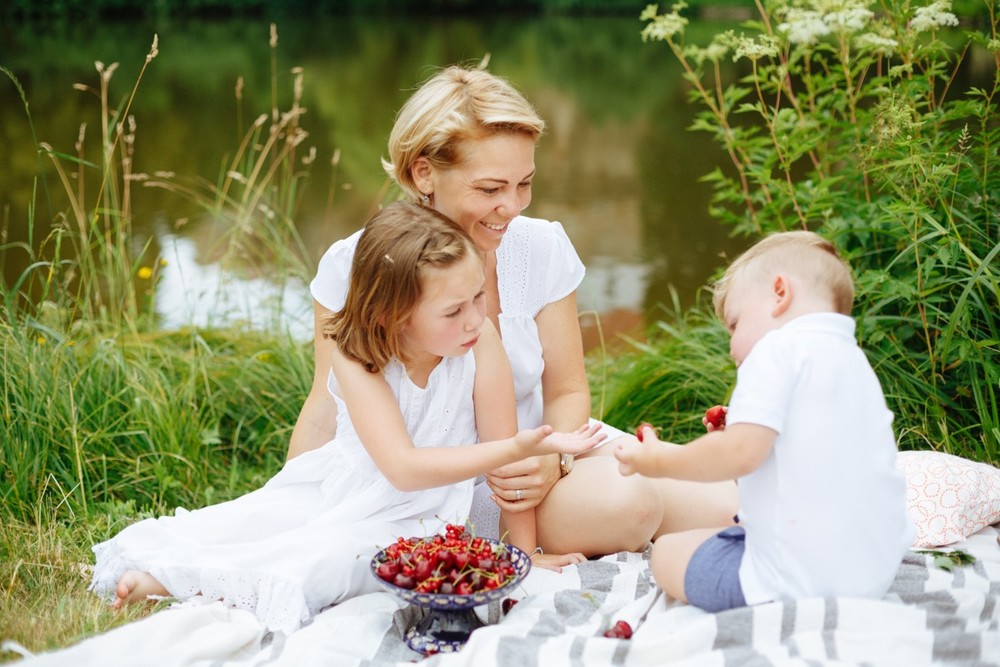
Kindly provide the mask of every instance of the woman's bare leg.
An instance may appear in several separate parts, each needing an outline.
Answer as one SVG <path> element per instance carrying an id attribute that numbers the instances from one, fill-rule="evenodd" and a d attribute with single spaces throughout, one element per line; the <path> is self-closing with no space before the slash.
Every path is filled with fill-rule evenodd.
<path id="1" fill-rule="evenodd" d="M 146 601 L 150 595 L 169 596 L 169 593 L 159 581 L 147 572 L 135 570 L 128 570 L 118 580 L 116 588 L 116 598 L 112 605 L 116 609 L 133 602 Z"/>
<path id="2" fill-rule="evenodd" d="M 668 479 L 652 479 L 663 506 L 663 519 L 653 538 L 666 534 L 711 527 L 717 530 L 733 525 L 739 506 L 737 487 L 735 481 L 705 483 Z"/>
<path id="3" fill-rule="evenodd" d="M 601 555 L 623 551 L 641 551 L 654 539 L 664 534 L 703 528 L 719 529 L 731 525 L 739 507 L 736 482 L 701 483 L 661 478 L 654 479 L 635 475 L 624 477 L 619 473 L 617 460 L 612 456 L 614 443 L 610 442 L 578 459 L 572 472 L 557 483 L 536 510 L 538 542 L 545 550 L 555 553 L 581 552 L 588 556 Z"/>
<path id="4" fill-rule="evenodd" d="M 703 528 L 720 528 L 733 525 L 739 507 L 738 490 L 735 481 L 709 482 L 696 482 L 663 478 L 650 478 L 649 481 L 656 490 L 663 508 L 662 522 L 650 539 L 654 539 L 664 534 Z M 626 435 L 614 441 L 610 441 L 588 453 L 587 458 L 598 457 L 614 459 L 613 453 L 616 442 L 622 438 L 634 438 L 630 435 Z M 664 443 L 665 447 L 678 447 L 683 445 Z"/>
<path id="5" fill-rule="evenodd" d="M 559 553 L 581 552 L 588 557 L 624 551 L 643 551 L 663 522 L 661 498 L 651 480 L 637 475 L 625 477 L 619 474 L 617 461 L 611 456 L 580 458 L 571 473 L 557 482 L 543 502 L 536 509 L 536 526 L 539 544 L 546 552 Z"/>

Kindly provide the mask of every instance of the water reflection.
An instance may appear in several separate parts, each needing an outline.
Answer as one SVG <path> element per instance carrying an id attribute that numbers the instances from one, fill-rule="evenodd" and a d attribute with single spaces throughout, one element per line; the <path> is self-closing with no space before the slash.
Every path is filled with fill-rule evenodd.
<path id="1" fill-rule="evenodd" d="M 0 38 L 0 62 L 13 71 L 24 85 L 40 140 L 71 154 L 82 123 L 87 123 L 86 158 L 98 159 L 98 108 L 92 95 L 71 89 L 75 82 L 96 86 L 95 60 L 121 63 L 111 85 L 117 99 L 126 99 L 155 32 L 159 35 L 159 55 L 145 75 L 132 108 L 137 124 L 136 171 L 167 171 L 214 181 L 252 118 L 270 110 L 273 98 L 285 106 L 291 95 L 291 68 L 302 67 L 305 73 L 303 125 L 317 154 L 295 220 L 313 264 L 331 242 L 357 229 L 384 196 L 385 179 L 378 165 L 395 112 L 416 84 L 442 65 L 491 57 L 490 68 L 523 90 L 550 126 L 538 149 L 534 200 L 527 214 L 562 221 L 589 269 L 580 293 L 580 309 L 601 312 L 605 331 L 633 328 L 676 288 L 685 305 L 722 262 L 719 254 L 736 252 L 743 246 L 706 214 L 710 188 L 697 180 L 722 158 L 707 136 L 686 131 L 691 118 L 680 74 L 663 46 L 641 43 L 638 18 L 492 18 L 391 21 L 356 17 L 280 23 L 279 48 L 272 64 L 266 21 L 241 21 L 152 24 L 108 24 L 80 27 L 19 26 Z M 136 187 L 133 194 L 136 244 L 147 238 L 168 262 L 155 300 L 166 327 L 188 319 L 200 324 L 236 318 L 256 322 L 274 301 L 288 311 L 291 330 L 309 337 L 308 293 L 267 282 L 271 266 L 242 267 L 249 280 L 226 279 L 214 259 L 218 237 L 194 205 L 171 192 Z M 11 241 L 28 239 L 27 211 L 38 166 L 16 90 L 0 87 L 0 201 Z M 38 194 L 35 239 L 45 234 L 53 215 L 68 208 L 50 167 L 46 165 L 48 192 Z M 694 24 L 689 29 L 700 42 L 720 26 Z M 3 268 L 8 281 L 22 268 L 9 258 Z M 225 305 L 211 292 L 224 283 Z M 234 95 L 238 78 L 243 76 L 242 101 Z M 271 87 L 272 65 L 279 78 L 276 90 Z"/>

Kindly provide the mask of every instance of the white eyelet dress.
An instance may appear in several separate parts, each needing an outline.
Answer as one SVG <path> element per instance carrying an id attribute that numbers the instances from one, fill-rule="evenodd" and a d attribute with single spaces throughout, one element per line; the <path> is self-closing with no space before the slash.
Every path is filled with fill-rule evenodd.
<path id="1" fill-rule="evenodd" d="M 178 509 L 175 515 L 139 521 L 105 542 L 93 546 L 97 561 L 91 589 L 112 600 L 117 580 L 128 569 L 151 572 L 174 597 L 184 599 L 199 594 L 254 613 L 270 629 L 288 633 L 326 606 L 378 588 L 367 565 L 376 551 L 401 537 L 439 533 L 446 522 L 463 522 L 472 504 L 474 480 L 415 492 L 399 491 L 380 473 L 358 438 L 335 384 L 330 382 L 338 410 L 336 438 L 324 446 L 291 459 L 263 488 L 228 502 L 192 511 Z M 445 358 L 432 372 L 424 389 L 412 384 L 400 362 L 393 360 L 383 373 L 398 400 L 408 430 L 416 446 L 453 446 L 474 444 L 477 439 L 472 399 L 475 371 L 474 354 Z"/>
<path id="2" fill-rule="evenodd" d="M 584 276 L 585 268 L 560 223 L 520 216 L 511 222 L 496 253 L 500 307 L 499 321 L 502 340 L 513 372 L 519 429 L 532 428 L 541 425 L 543 411 L 541 377 L 545 366 L 535 318 L 546 305 L 560 300 L 576 290 Z M 311 293 L 317 302 L 332 311 L 341 309 L 345 301 L 352 258 L 361 231 L 337 242 L 323 255 L 311 287 Z M 498 538 L 499 509 L 491 499 L 490 489 L 481 478 L 477 485 L 471 520 L 475 533 L 485 537 Z M 610 438 L 621 433 L 612 427 L 607 427 Z"/>

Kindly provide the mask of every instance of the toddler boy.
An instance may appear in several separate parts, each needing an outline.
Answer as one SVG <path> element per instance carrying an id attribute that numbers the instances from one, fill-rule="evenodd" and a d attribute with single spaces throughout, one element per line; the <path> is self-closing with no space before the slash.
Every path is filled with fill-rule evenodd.
<path id="1" fill-rule="evenodd" d="M 733 262 L 715 288 L 714 308 L 731 334 L 730 351 L 737 365 L 737 382 L 722 429 L 714 429 L 684 447 L 664 445 L 648 425 L 640 430 L 641 441 L 630 441 L 615 448 L 621 473 L 702 481 L 738 480 L 740 502 L 739 525 L 723 529 L 703 529 L 663 535 L 654 542 L 651 566 L 657 584 L 673 597 L 712 612 L 774 600 L 830 596 L 882 597 L 887 591 L 915 534 L 905 504 L 905 481 L 895 468 L 896 447 L 890 412 L 875 374 L 855 338 L 855 323 L 849 316 L 854 293 L 850 270 L 831 244 L 812 232 L 785 232 L 766 237 Z"/>

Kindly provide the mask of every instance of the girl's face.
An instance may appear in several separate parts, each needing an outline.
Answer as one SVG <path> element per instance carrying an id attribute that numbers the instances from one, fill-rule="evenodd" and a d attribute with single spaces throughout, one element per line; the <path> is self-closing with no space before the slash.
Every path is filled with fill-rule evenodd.
<path id="1" fill-rule="evenodd" d="M 414 362 L 431 358 L 463 355 L 469 351 L 477 341 L 486 315 L 486 305 L 484 287 L 485 282 L 482 262 L 476 256 L 470 255 L 448 268 L 426 270 L 422 279 L 422 293 L 419 303 L 403 328 L 402 340 L 406 352 Z"/>
<path id="2" fill-rule="evenodd" d="M 510 221 L 527 207 L 531 200 L 531 188 L 535 170 L 534 157 L 535 139 L 523 134 L 499 134 L 487 138 L 466 141 L 459 148 L 461 160 L 458 166 L 445 170 L 435 169 L 424 161 L 425 180 L 416 179 L 423 192 L 432 194 L 435 208 L 455 221 L 473 240 L 482 251 L 489 252 L 497 249 Z"/>

